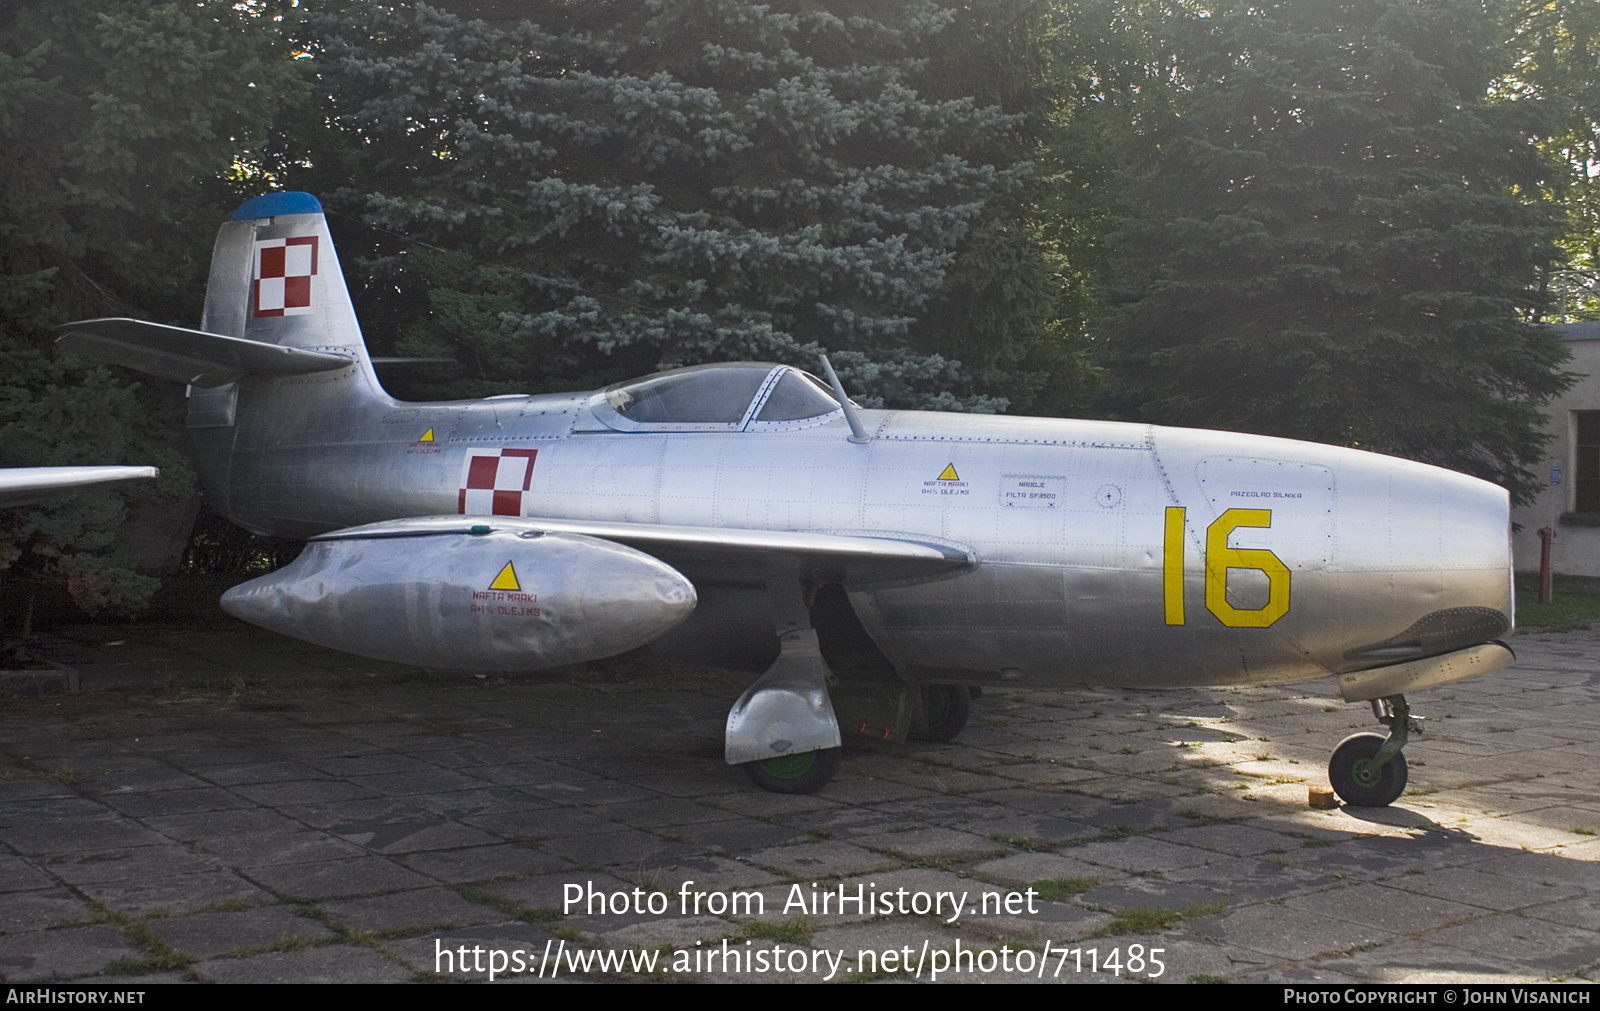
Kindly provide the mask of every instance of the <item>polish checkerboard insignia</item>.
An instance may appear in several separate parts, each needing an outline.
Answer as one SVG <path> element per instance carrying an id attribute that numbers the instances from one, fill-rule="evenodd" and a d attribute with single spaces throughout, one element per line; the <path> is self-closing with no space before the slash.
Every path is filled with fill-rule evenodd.
<path id="1" fill-rule="evenodd" d="M 469 455 L 459 491 L 458 512 L 463 515 L 494 515 L 521 516 L 523 495 L 529 489 L 538 450 L 505 448 L 489 453 L 476 452 Z"/>
<path id="2" fill-rule="evenodd" d="M 255 317 L 271 317 L 308 314 L 312 311 L 312 280 L 318 269 L 318 239 L 315 235 L 257 241 L 254 246 L 252 290 L 252 312 Z"/>

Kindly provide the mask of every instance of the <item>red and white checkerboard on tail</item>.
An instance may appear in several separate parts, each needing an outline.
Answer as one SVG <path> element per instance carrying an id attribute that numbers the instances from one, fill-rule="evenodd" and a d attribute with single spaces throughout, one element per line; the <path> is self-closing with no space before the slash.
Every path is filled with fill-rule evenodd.
<path id="1" fill-rule="evenodd" d="M 474 453 L 468 456 L 459 491 L 458 512 L 464 515 L 492 515 L 521 516 L 523 494 L 529 489 L 538 450 L 505 448 L 488 453 Z"/>
<path id="2" fill-rule="evenodd" d="M 255 317 L 270 317 L 309 314 L 312 310 L 312 280 L 318 269 L 318 238 L 314 236 L 296 237 L 257 241 L 254 246 L 252 292 L 252 312 Z"/>

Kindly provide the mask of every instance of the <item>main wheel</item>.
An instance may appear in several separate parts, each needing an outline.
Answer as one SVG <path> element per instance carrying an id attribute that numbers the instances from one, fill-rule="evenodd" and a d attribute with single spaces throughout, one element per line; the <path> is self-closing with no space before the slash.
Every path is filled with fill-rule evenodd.
<path id="1" fill-rule="evenodd" d="M 1403 794 L 1408 778 L 1408 768 L 1403 752 L 1394 754 L 1381 769 L 1373 770 L 1370 764 L 1386 740 L 1384 736 L 1372 733 L 1359 733 L 1346 738 L 1335 750 L 1329 762 L 1329 776 L 1332 787 L 1341 799 L 1352 806 L 1365 807 L 1380 807 L 1389 805 Z"/>
<path id="2" fill-rule="evenodd" d="M 754 762 L 744 763 L 742 767 L 756 785 L 767 791 L 794 794 L 813 793 L 832 780 L 839 766 L 842 747 L 792 754 Z"/>
<path id="3" fill-rule="evenodd" d="M 924 718 L 913 722 L 909 735 L 912 739 L 944 743 L 953 740 L 965 726 L 971 714 L 971 697 L 969 689 L 964 686 L 948 685 L 928 685 L 920 688 Z"/>

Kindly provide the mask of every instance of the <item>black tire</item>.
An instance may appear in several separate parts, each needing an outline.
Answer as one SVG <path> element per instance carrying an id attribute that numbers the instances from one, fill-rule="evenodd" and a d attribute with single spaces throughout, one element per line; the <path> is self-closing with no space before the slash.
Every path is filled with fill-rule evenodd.
<path id="1" fill-rule="evenodd" d="M 1382 735 L 1371 733 L 1359 733 L 1346 738 L 1335 750 L 1329 762 L 1329 778 L 1334 791 L 1349 805 L 1360 807 L 1382 807 L 1390 805 L 1403 794 L 1408 780 L 1408 767 L 1403 752 L 1395 754 L 1373 778 L 1367 771 L 1367 767 L 1387 739 Z"/>
<path id="2" fill-rule="evenodd" d="M 970 692 L 965 686 L 947 685 L 927 685 L 920 688 L 921 694 L 923 719 L 914 721 L 908 736 L 914 740 L 944 743 L 953 740 L 964 728 L 970 717 L 972 700 Z"/>
<path id="3" fill-rule="evenodd" d="M 817 751 L 798 753 L 760 761 L 745 763 L 741 766 L 757 786 L 770 792 L 793 794 L 813 793 L 831 781 L 838 770 L 843 748 L 832 748 Z"/>

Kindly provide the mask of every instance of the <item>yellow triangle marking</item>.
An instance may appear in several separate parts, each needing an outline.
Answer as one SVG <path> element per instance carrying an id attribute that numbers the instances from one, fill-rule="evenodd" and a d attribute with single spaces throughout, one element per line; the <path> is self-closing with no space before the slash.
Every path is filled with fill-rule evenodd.
<path id="1" fill-rule="evenodd" d="M 435 441 L 434 431 L 431 427 L 422 435 L 418 441 L 426 443 Z"/>
<path id="2" fill-rule="evenodd" d="M 520 585 L 512 564 L 509 560 L 487 588 L 495 590 L 503 590 L 520 591 Z"/>
<path id="3" fill-rule="evenodd" d="M 941 481 L 955 481 L 960 480 L 952 462 L 941 472 L 937 479 Z"/>

